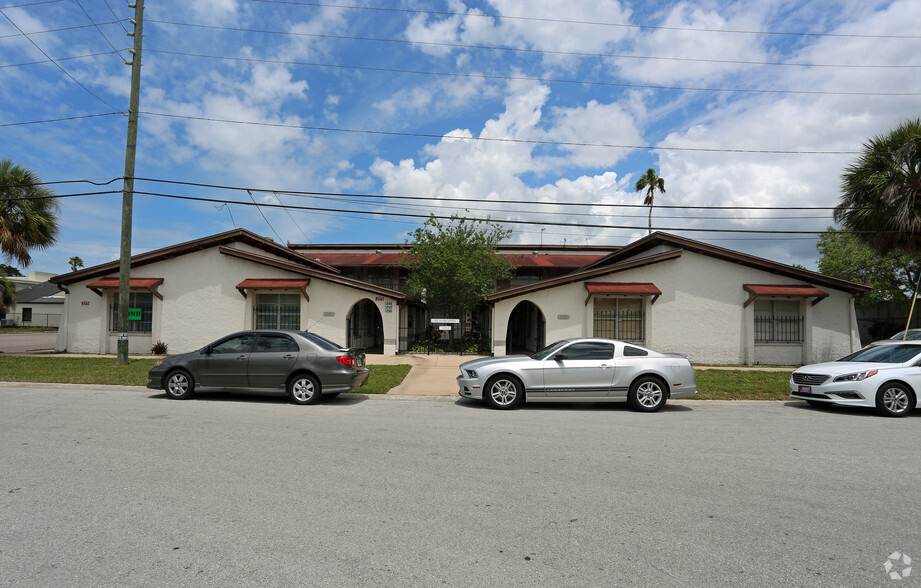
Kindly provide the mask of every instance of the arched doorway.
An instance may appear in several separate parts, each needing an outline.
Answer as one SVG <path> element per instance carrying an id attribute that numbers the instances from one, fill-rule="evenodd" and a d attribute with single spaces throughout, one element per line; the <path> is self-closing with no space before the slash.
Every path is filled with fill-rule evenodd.
<path id="1" fill-rule="evenodd" d="M 506 354 L 533 353 L 545 347 L 545 332 L 546 326 L 543 314 L 537 306 L 528 301 L 521 301 L 510 314 L 506 336 Z"/>
<path id="2" fill-rule="evenodd" d="M 376 305 L 369 299 L 363 299 L 353 306 L 347 318 L 347 340 L 346 345 L 350 347 L 360 347 L 365 349 L 366 353 L 383 354 L 384 346 L 383 319 L 380 312 Z"/>

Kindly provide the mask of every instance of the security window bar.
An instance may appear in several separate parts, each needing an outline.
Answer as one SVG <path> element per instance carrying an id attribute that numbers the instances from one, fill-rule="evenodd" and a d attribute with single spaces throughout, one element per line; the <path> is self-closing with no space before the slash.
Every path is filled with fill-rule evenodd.
<path id="1" fill-rule="evenodd" d="M 770 344 L 791 344 L 802 343 L 804 339 L 804 318 L 801 314 L 801 305 L 799 300 L 755 300 L 755 310 L 754 325 L 755 333 L 755 343 Z"/>
<path id="2" fill-rule="evenodd" d="M 594 305 L 593 335 L 597 337 L 608 338 L 637 343 L 642 343 L 645 339 L 645 317 L 643 309 L 643 300 L 639 298 L 595 298 Z"/>
<path id="3" fill-rule="evenodd" d="M 140 309 L 140 320 L 128 320 L 128 333 L 152 333 L 152 317 L 153 295 L 151 292 L 143 292 L 129 291 L 129 309 Z M 110 332 L 118 332 L 118 298 L 115 294 L 113 304 L 111 307 L 111 324 Z"/>
<path id="4" fill-rule="evenodd" d="M 297 294 L 257 294 L 254 311 L 255 323 L 255 329 L 271 329 L 300 330 L 300 306 L 301 296 Z"/>

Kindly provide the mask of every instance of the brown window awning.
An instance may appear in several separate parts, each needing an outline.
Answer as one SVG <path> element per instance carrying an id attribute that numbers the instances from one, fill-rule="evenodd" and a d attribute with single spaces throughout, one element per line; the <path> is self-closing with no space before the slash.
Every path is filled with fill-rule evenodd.
<path id="1" fill-rule="evenodd" d="M 743 287 L 749 294 L 748 300 L 744 303 L 743 307 L 749 306 L 754 300 L 760 296 L 770 297 L 805 298 L 815 298 L 812 302 L 813 306 L 830 295 L 829 294 L 815 287 L 807 285 L 768 285 L 744 284 Z"/>
<path id="2" fill-rule="evenodd" d="M 270 290 L 295 289 L 299 290 L 309 303 L 309 297 L 306 291 L 306 287 L 310 284 L 310 279 L 301 278 L 297 279 L 276 279 L 264 278 L 262 279 L 254 278 L 242 280 L 236 287 L 241 294 L 246 299 L 246 289 Z"/>
<path id="3" fill-rule="evenodd" d="M 589 294 L 585 302 L 586 306 L 593 294 L 611 294 L 630 295 L 653 296 L 652 304 L 662 294 L 661 290 L 656 287 L 653 283 L 628 283 L 606 282 L 585 282 L 584 285 Z"/>
<path id="4" fill-rule="evenodd" d="M 159 299 L 163 300 L 162 295 L 158 292 L 157 287 L 164 282 L 164 278 L 130 278 L 129 283 L 129 289 L 148 290 Z M 102 289 L 115 289 L 119 288 L 119 278 L 103 278 L 87 284 L 87 287 L 98 295 L 102 297 Z"/>

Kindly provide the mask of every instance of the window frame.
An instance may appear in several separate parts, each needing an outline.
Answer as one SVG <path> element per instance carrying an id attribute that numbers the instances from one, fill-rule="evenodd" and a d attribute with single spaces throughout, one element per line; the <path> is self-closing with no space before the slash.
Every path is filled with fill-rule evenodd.
<path id="1" fill-rule="evenodd" d="M 753 308 L 753 326 L 754 344 L 759 345 L 801 345 L 805 343 L 805 314 L 803 308 L 803 300 L 799 299 L 771 298 L 759 298 L 754 301 Z M 796 314 L 784 314 L 777 307 L 777 303 L 788 303 L 796 305 Z M 770 303 L 770 313 L 766 313 L 763 308 L 766 303 Z"/>

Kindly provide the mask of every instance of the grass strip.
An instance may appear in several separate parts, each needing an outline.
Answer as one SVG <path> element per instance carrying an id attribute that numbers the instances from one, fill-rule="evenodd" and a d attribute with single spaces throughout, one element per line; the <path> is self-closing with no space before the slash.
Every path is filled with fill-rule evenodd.
<path id="1" fill-rule="evenodd" d="M 698 392 L 692 399 L 705 400 L 788 400 L 790 392 L 789 383 L 790 375 L 793 370 L 785 371 L 701 369 L 695 369 Z"/>
<path id="2" fill-rule="evenodd" d="M 0 356 L 0 381 L 81 384 L 97 384 L 131 386 L 146 386 L 148 372 L 156 360 L 152 359 L 133 359 L 125 366 L 118 365 L 115 357 L 72 357 L 12 356 Z M 355 391 L 367 394 L 384 394 L 403 381 L 412 366 L 406 365 L 371 365 L 368 383 Z"/>

